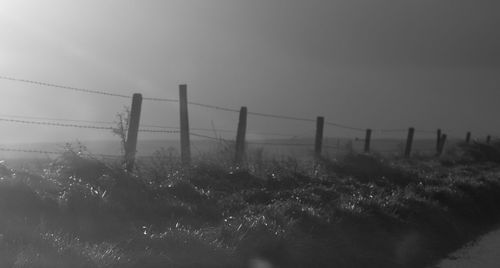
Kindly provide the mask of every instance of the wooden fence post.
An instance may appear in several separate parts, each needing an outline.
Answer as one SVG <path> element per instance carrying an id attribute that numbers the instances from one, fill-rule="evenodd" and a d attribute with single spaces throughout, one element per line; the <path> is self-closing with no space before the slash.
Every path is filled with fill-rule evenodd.
<path id="1" fill-rule="evenodd" d="M 440 140 L 442 135 L 441 131 L 442 133 L 441 129 L 437 129 L 437 133 L 436 146 L 436 152 L 439 152 L 440 144 L 441 141 Z"/>
<path id="2" fill-rule="evenodd" d="M 315 146 L 315 156 L 319 158 L 320 156 L 321 158 L 322 143 L 323 137 L 324 121 L 324 117 L 319 116 L 317 117 L 316 126 Z"/>
<path id="3" fill-rule="evenodd" d="M 414 129 L 412 126 L 410 129 L 409 127 L 408 133 L 406 146 L 404 155 L 406 158 L 410 157 L 412 146 L 414 134 Z"/>
<path id="4" fill-rule="evenodd" d="M 242 163 L 245 152 L 245 140 L 247 124 L 247 107 L 241 107 L 239 117 L 238 127 L 237 132 L 235 150 L 235 164 L 240 164 Z"/>
<path id="5" fill-rule="evenodd" d="M 486 144 L 490 144 L 491 140 L 491 136 L 489 134 L 486 138 Z"/>
<path id="6" fill-rule="evenodd" d="M 367 129 L 366 132 L 365 141 L 364 152 L 367 153 L 370 151 L 370 143 L 372 130 L 371 129 Z"/>
<path id="7" fill-rule="evenodd" d="M 471 133 L 472 132 L 467 132 L 465 141 L 468 145 L 470 143 Z"/>
<path id="8" fill-rule="evenodd" d="M 181 160 L 184 165 L 189 165 L 191 161 L 190 148 L 190 140 L 189 127 L 188 110 L 187 89 L 187 85 L 181 84 L 179 87 L 180 121 L 180 132 L 181 154 Z"/>
<path id="9" fill-rule="evenodd" d="M 131 111 L 130 113 L 128 130 L 126 143 L 125 148 L 125 158 L 126 170 L 131 173 L 134 167 L 136 151 L 138 134 L 140 118 L 142 101 L 142 95 L 137 93 L 133 95 Z"/>
<path id="10" fill-rule="evenodd" d="M 447 135 L 446 134 L 442 134 L 441 139 L 440 137 L 440 142 L 439 149 L 437 153 L 437 156 L 441 156 L 443 152 L 444 148 L 444 146 L 446 142 Z"/>

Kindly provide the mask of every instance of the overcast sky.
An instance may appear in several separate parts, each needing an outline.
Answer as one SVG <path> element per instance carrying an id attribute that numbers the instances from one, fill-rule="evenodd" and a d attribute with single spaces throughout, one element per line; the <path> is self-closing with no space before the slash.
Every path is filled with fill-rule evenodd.
<path id="1" fill-rule="evenodd" d="M 165 0 L 158 1 L 106 0 L 69 1 L 65 0 L 0 0 L 0 75 L 130 95 L 136 92 L 146 97 L 178 98 L 178 84 L 187 83 L 190 101 L 235 108 L 246 105 L 250 111 L 309 118 L 324 116 L 327 121 L 363 128 L 386 129 L 414 127 L 418 130 L 433 130 L 440 127 L 452 136 L 463 137 L 468 130 L 477 135 L 500 134 L 500 1 L 407 0 Z M 113 121 L 117 113 L 130 104 L 128 99 L 72 92 L 60 89 L 0 80 L 0 119 L 10 115 L 48 117 L 97 121 Z M 2 142 L 50 140 L 62 141 L 113 138 L 109 131 L 92 131 L 0 122 Z M 251 116 L 248 121 L 249 132 L 272 132 L 313 136 L 314 123 L 269 119 Z M 190 106 L 191 128 L 236 129 L 237 114 Z M 142 124 L 178 126 L 178 106 L 174 103 L 144 101 Z M 327 126 L 326 136 L 362 137 L 363 133 Z M 141 133 L 139 138 L 178 138 L 174 135 Z M 383 137 L 385 133 L 377 133 L 375 137 Z"/>

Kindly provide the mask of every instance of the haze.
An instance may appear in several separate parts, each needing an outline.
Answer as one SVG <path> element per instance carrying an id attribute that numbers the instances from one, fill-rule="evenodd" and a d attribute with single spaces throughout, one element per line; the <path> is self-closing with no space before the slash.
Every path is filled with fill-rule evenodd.
<path id="1" fill-rule="evenodd" d="M 474 136 L 499 135 L 500 95 L 500 31 L 500 1 L 461 1 L 317 0 L 200 0 L 164 1 L 100 0 L 72 1 L 56 0 L 8 1 L 0 1 L 0 75 L 130 95 L 141 92 L 145 97 L 178 98 L 178 84 L 186 83 L 191 101 L 238 109 L 246 105 L 250 111 L 315 119 L 323 115 L 327 121 L 362 128 L 388 129 L 413 127 L 424 130 L 434 130 L 439 127 L 452 136 L 463 137 L 466 131 L 472 131 Z M 113 121 L 131 100 L 70 91 L 4 80 L 0 80 L 0 116 L 33 116 L 95 121 Z M 0 122 L 0 139 L 4 142 L 65 141 L 114 138 L 110 132 Z M 314 123 L 291 121 L 249 116 L 248 132 L 272 132 L 306 136 L 314 134 Z M 190 123 L 192 128 L 236 129 L 238 114 L 190 106 Z M 178 106 L 174 103 L 149 102 L 143 104 L 142 124 L 178 126 Z M 327 126 L 325 136 L 362 137 L 359 132 Z M 140 139 L 179 138 L 172 134 L 141 134 Z M 228 138 L 234 138 L 231 133 L 218 133 Z M 256 133 L 252 138 L 263 138 Z"/>

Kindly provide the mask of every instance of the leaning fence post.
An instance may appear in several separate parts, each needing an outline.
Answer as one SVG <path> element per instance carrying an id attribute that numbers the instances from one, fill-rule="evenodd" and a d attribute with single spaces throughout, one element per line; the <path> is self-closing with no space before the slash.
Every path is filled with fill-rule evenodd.
<path id="1" fill-rule="evenodd" d="M 371 129 L 367 129 L 366 132 L 365 141 L 364 152 L 367 153 L 370 151 L 370 143 L 372 130 Z"/>
<path id="2" fill-rule="evenodd" d="M 320 157 L 321 156 L 322 144 L 323 137 L 324 121 L 324 117 L 319 116 L 317 117 L 316 126 L 315 146 L 315 155 L 316 157 Z"/>
<path id="3" fill-rule="evenodd" d="M 410 156 L 412 147 L 413 140 L 414 134 L 414 129 L 412 126 L 410 129 L 409 127 L 408 133 L 406 146 L 404 156 L 408 158 Z"/>
<path id="4" fill-rule="evenodd" d="M 127 138 L 125 146 L 125 157 L 126 169 L 129 173 L 133 170 L 135 159 L 137 143 L 138 134 L 140 118 L 142 101 L 142 95 L 137 93 L 133 95 L 132 104 L 129 121 L 129 125 L 128 129 Z"/>
<path id="5" fill-rule="evenodd" d="M 467 132 L 465 141 L 468 145 L 470 143 L 471 133 L 472 132 Z"/>
<path id="6" fill-rule="evenodd" d="M 184 165 L 189 165 L 191 161 L 190 148 L 190 140 L 189 127 L 188 110 L 187 89 L 187 85 L 182 84 L 179 85 L 180 117 L 180 131 L 181 153 L 181 160 Z"/>
<path id="7" fill-rule="evenodd" d="M 491 140 L 491 136 L 489 134 L 486 138 L 486 144 L 490 144 Z"/>
<path id="8" fill-rule="evenodd" d="M 436 152 L 439 152 L 439 149 L 441 140 L 440 140 L 442 135 L 441 131 L 442 133 L 441 129 L 437 129 L 437 133 L 436 146 Z"/>
<path id="9" fill-rule="evenodd" d="M 444 146 L 446 142 L 447 135 L 445 134 L 443 134 L 440 139 L 440 143 L 438 153 L 437 151 L 437 156 L 441 156 L 443 152 Z"/>
<path id="10" fill-rule="evenodd" d="M 247 107 L 241 107 L 240 111 L 239 118 L 237 133 L 235 149 L 235 163 L 240 165 L 243 160 L 244 155 L 245 151 L 245 141 L 247 122 Z"/>

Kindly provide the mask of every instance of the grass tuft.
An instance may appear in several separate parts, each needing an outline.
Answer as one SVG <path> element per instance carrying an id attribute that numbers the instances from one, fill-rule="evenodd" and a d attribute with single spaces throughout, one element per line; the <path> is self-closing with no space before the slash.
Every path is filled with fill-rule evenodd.
<path id="1" fill-rule="evenodd" d="M 415 160 L 388 158 L 375 155 L 352 153 L 340 158 L 302 161 L 288 158 L 264 160 L 263 153 L 254 155 L 255 161 L 242 166 L 234 166 L 228 161 L 214 161 L 205 156 L 189 168 L 184 167 L 166 151 L 160 152 L 149 162 L 143 161 L 136 173 L 125 172 L 121 166 L 111 165 L 79 153 L 80 149 L 71 148 L 58 159 L 49 164 L 40 174 L 14 170 L 0 164 L 0 267 L 247 267 L 248 263 L 267 262 L 279 267 L 424 267 L 498 222 L 500 195 L 499 167 L 482 161 L 495 162 L 495 145 L 474 144 L 459 147 L 439 161 L 430 158 Z"/>

